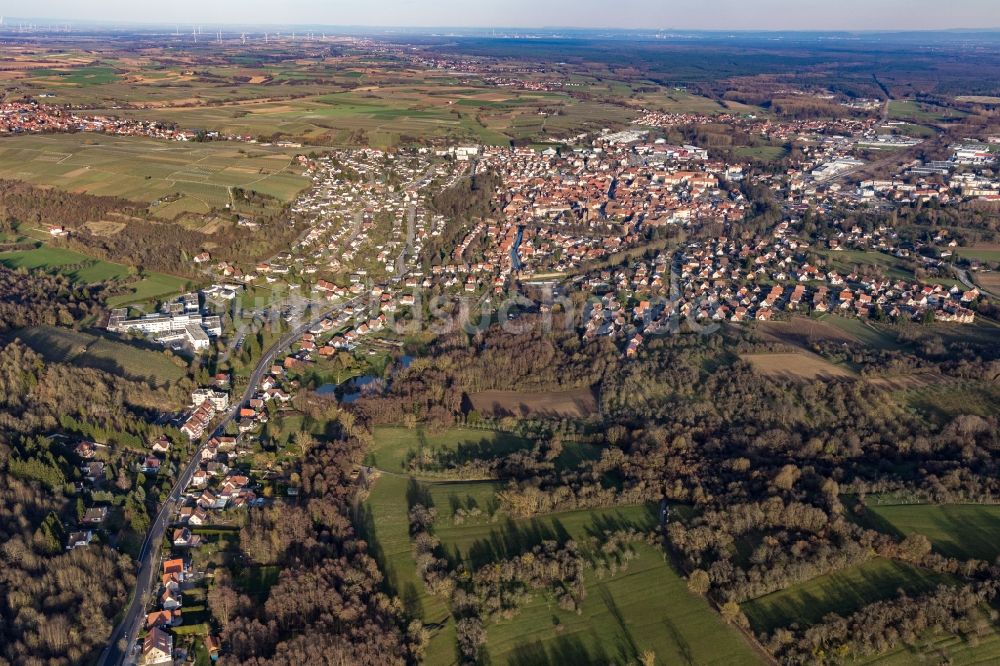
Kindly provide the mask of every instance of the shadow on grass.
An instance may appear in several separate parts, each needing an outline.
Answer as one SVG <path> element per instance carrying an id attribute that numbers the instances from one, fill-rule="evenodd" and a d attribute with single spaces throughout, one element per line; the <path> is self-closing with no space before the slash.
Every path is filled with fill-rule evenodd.
<path id="1" fill-rule="evenodd" d="M 511 666 L 547 666 L 551 665 L 594 666 L 603 666 L 613 661 L 600 645 L 589 647 L 577 636 L 563 636 L 552 641 L 544 642 L 538 641 L 522 643 L 513 649 L 508 661 Z"/>

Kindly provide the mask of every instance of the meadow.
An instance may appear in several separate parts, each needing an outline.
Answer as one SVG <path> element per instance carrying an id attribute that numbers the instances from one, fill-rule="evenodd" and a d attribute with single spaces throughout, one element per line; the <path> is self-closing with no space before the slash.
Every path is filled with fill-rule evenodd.
<path id="1" fill-rule="evenodd" d="M 1000 555 L 1000 505 L 957 504 L 953 505 L 911 504 L 884 505 L 869 501 L 867 505 L 868 514 L 874 514 L 868 518 L 868 524 L 903 536 L 916 533 L 926 536 L 931 542 L 935 550 L 945 556 L 966 559 L 974 558 L 992 562 Z"/>
<path id="2" fill-rule="evenodd" d="M 637 556 L 626 569 L 600 579 L 591 568 L 584 574 L 588 593 L 579 614 L 560 609 L 548 593 L 536 592 L 515 618 L 487 625 L 487 650 L 490 664 L 574 663 L 579 664 L 634 663 L 642 651 L 653 650 L 658 664 L 687 663 L 709 664 L 752 663 L 760 661 L 735 631 L 725 626 L 704 600 L 688 591 L 685 583 L 657 549 L 642 543 L 636 545 Z M 440 514 L 434 528 L 449 556 L 477 565 L 526 551 L 545 537 L 560 540 L 572 538 L 585 545 L 592 537 L 599 539 L 605 530 L 631 526 L 643 531 L 655 525 L 655 511 L 646 505 L 550 514 L 535 519 L 455 525 L 447 516 L 448 508 L 439 504 L 444 497 L 477 497 L 484 506 L 496 487 L 491 484 L 429 482 L 416 489 L 412 480 L 386 474 L 378 479 L 362 511 L 373 551 L 383 566 L 391 589 L 400 595 L 409 612 L 431 626 L 432 638 L 426 660 L 428 664 L 456 664 L 454 622 L 444 601 L 427 593 L 417 574 L 409 539 L 406 509 L 408 500 L 431 497 Z"/>
<path id="3" fill-rule="evenodd" d="M 878 600 L 895 597 L 898 589 L 902 589 L 912 596 L 931 591 L 941 584 L 947 583 L 948 579 L 938 574 L 879 557 L 867 562 L 801 583 L 742 604 L 742 609 L 756 632 L 769 632 L 796 623 L 804 627 L 819 622 L 829 613 L 836 613 L 845 617 Z"/>
<path id="4" fill-rule="evenodd" d="M 40 246 L 34 249 L 0 252 L 0 263 L 10 268 L 21 268 L 65 275 L 76 282 L 88 284 L 103 282 L 127 282 L 127 292 L 110 297 L 107 301 L 108 307 L 116 307 L 127 304 L 148 303 L 181 293 L 189 286 L 189 280 L 175 276 L 156 272 L 145 273 L 137 279 L 132 269 L 122 264 L 95 259 L 71 250 L 47 246 Z"/>
<path id="5" fill-rule="evenodd" d="M 179 380 L 185 373 L 185 366 L 176 364 L 162 352 L 145 349 L 92 334 L 65 328 L 42 326 L 15 331 L 14 335 L 49 361 L 95 368 L 133 379 L 145 380 L 155 385 L 165 385 Z"/>
<path id="6" fill-rule="evenodd" d="M 376 431 L 376 443 L 366 459 L 366 463 L 381 470 L 397 474 L 413 474 L 418 477 L 450 478 L 449 468 L 477 459 L 483 460 L 506 456 L 512 452 L 533 447 L 533 441 L 508 433 L 483 429 L 461 428 L 451 428 L 439 433 L 433 433 L 420 429 L 411 429 L 399 427 L 378 427 Z M 574 467 L 584 460 L 597 458 L 600 454 L 599 448 L 582 442 L 566 441 L 563 445 L 563 450 L 556 460 L 556 464 L 564 468 Z M 422 468 L 420 472 L 413 472 L 409 464 L 412 459 L 418 461 Z"/>
<path id="7" fill-rule="evenodd" d="M 487 663 L 520 665 L 551 663 L 598 664 L 633 664 L 644 651 L 652 651 L 658 664 L 689 663 L 705 664 L 754 663 L 761 661 L 735 630 L 726 626 L 704 599 L 689 592 L 684 581 L 659 550 L 645 543 L 636 543 L 636 557 L 613 575 L 598 575 L 592 567 L 585 572 L 587 595 L 579 613 L 562 610 L 548 592 L 534 592 L 515 618 L 487 624 Z M 576 540 L 586 557 L 593 559 L 606 531 L 628 528 L 647 533 L 657 525 L 657 507 L 644 505 L 562 512 L 513 521 L 499 512 L 496 494 L 503 486 L 493 481 L 418 480 L 401 473 L 380 473 L 358 514 L 358 525 L 385 573 L 389 589 L 400 596 L 410 616 L 421 618 L 432 634 L 425 662 L 429 664 L 455 664 L 458 660 L 454 620 L 445 601 L 429 594 L 417 574 L 409 533 L 408 508 L 418 502 L 437 510 L 434 532 L 453 565 L 461 561 L 475 567 L 523 553 L 544 540 Z M 416 431 L 399 428 L 377 428 L 372 462 L 384 469 L 402 470 L 407 453 L 419 438 Z M 444 448 L 474 441 L 499 455 L 524 445 L 527 441 L 488 431 L 453 429 L 426 440 Z"/>

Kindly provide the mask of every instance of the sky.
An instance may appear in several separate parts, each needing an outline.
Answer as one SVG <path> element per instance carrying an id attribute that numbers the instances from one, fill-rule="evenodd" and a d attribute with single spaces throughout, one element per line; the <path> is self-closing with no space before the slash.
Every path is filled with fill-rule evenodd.
<path id="1" fill-rule="evenodd" d="M 28 3 L 0 0 L 0 15 L 73 20 L 180 23 L 184 25 L 242 24 L 440 27 L 568 27 L 718 30 L 913 30 L 967 28 L 1000 28 L 1000 0 L 779 0 L 332 0 L 171 0 L 167 3 L 138 0 L 33 0 Z"/>

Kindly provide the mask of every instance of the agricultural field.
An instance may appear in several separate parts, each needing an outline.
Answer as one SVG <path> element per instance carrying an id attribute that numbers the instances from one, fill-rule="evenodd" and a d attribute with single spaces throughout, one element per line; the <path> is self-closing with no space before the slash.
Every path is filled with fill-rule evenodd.
<path id="1" fill-rule="evenodd" d="M 802 380 L 842 378 L 852 378 L 857 375 L 842 366 L 833 364 L 819 356 L 808 352 L 793 352 L 791 353 L 766 353 L 741 355 L 742 359 L 750 362 L 757 371 L 768 376 Z"/>
<path id="2" fill-rule="evenodd" d="M 963 559 L 981 559 L 992 563 L 1000 554 L 1000 505 L 978 505 L 966 504 L 952 505 L 906 504 L 884 505 L 868 500 L 866 521 L 873 527 L 903 536 L 916 533 L 926 536 L 936 550 L 945 556 Z"/>
<path id="3" fill-rule="evenodd" d="M 185 364 L 175 362 L 161 351 L 147 350 L 92 334 L 65 328 L 44 326 L 17 330 L 15 336 L 39 353 L 48 361 L 66 363 L 103 370 L 129 378 L 146 380 L 156 385 L 166 385 L 178 380 L 185 375 Z"/>
<path id="4" fill-rule="evenodd" d="M 975 245 L 967 247 L 959 247 L 954 250 L 954 254 L 959 257 L 965 259 L 971 259 L 989 263 L 1000 262 L 1000 247 L 996 244 L 983 244 L 981 245 Z"/>
<path id="5" fill-rule="evenodd" d="M 871 603 L 896 596 L 896 591 L 901 588 L 912 596 L 931 591 L 939 585 L 949 583 L 948 579 L 938 574 L 886 559 L 876 559 L 775 592 L 742 604 L 742 608 L 756 633 L 767 632 L 796 623 L 805 626 L 817 623 L 827 614 L 833 612 L 845 617 Z"/>
<path id="6" fill-rule="evenodd" d="M 470 394 L 469 398 L 475 410 L 483 415 L 503 416 L 510 415 L 521 417 L 543 416 L 541 417 L 586 418 L 598 414 L 599 407 L 593 390 L 584 388 L 569 391 L 549 392 L 491 391 Z"/>
<path id="7" fill-rule="evenodd" d="M 427 82 L 413 75 L 411 84 L 369 85 L 354 90 L 306 96 L 299 89 L 295 99 L 265 97 L 229 103 L 114 112 L 143 120 L 168 120 L 184 127 L 194 127 L 263 137 L 282 136 L 317 145 L 366 145 L 382 148 L 416 140 L 442 140 L 506 146 L 512 139 L 540 141 L 551 135 L 566 136 L 611 125 L 626 123 L 639 113 L 613 105 L 577 99 L 562 93 L 510 90 L 452 85 L 448 80 L 430 78 Z"/>
<path id="8" fill-rule="evenodd" d="M 919 123 L 929 123 L 953 121 L 960 119 L 968 115 L 960 110 L 917 102 L 912 100 L 890 100 L 889 105 L 889 118 L 895 120 L 904 120 Z"/>
<path id="9" fill-rule="evenodd" d="M 248 147 L 224 143 L 181 143 L 139 138 L 87 134 L 35 135 L 5 138 L 0 144 L 0 178 L 7 178 L 96 195 L 114 196 L 151 205 L 155 216 L 172 220 L 185 213 L 204 214 L 223 209 L 233 202 L 231 188 L 243 188 L 273 197 L 279 202 L 288 202 L 310 184 L 293 162 L 293 153 L 274 148 Z"/>

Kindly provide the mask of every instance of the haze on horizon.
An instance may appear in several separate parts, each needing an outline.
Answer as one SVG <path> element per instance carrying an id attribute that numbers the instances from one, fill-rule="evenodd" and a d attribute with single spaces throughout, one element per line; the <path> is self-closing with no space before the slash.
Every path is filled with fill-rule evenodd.
<path id="1" fill-rule="evenodd" d="M 718 0 L 700 5 L 676 0 L 555 0 L 483 0 L 471 4 L 468 0 L 383 0 L 368 3 L 340 0 L 286 0 L 278 5 L 270 0 L 177 0 L 154 6 L 129 0 L 94 0 L 84 3 L 61 0 L 37 0 L 29 6 L 0 1 L 0 15 L 29 15 L 40 19 L 179 24 L 250 24 L 397 27 L 487 27 L 538 28 L 546 26 L 590 28 L 634 28 L 695 30 L 888 30 L 977 29 L 1000 28 L 1000 3 L 996 0 L 951 0 L 945 11 L 939 0 L 842 0 L 818 3 L 808 0 Z"/>

